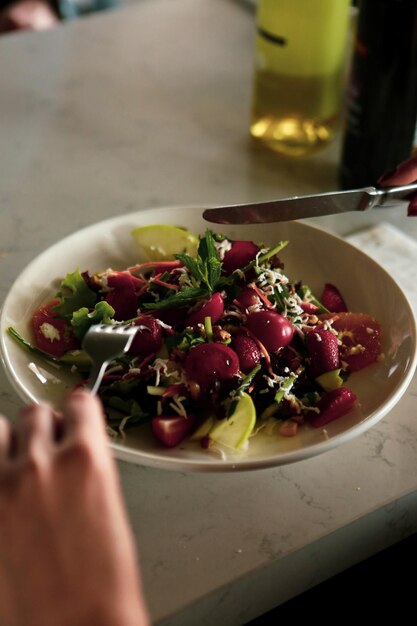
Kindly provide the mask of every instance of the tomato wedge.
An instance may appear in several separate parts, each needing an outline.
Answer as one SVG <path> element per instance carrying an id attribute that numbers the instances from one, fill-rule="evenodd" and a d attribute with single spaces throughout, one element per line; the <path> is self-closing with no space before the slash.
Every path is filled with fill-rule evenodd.
<path id="1" fill-rule="evenodd" d="M 69 350 L 79 348 L 79 343 L 73 332 L 71 325 L 64 320 L 56 317 L 52 309 L 59 304 L 59 300 L 55 299 L 42 306 L 33 313 L 31 323 L 36 345 L 39 349 L 55 357 L 59 357 Z"/>
<path id="2" fill-rule="evenodd" d="M 352 313 L 342 312 L 332 316 L 327 315 L 320 318 L 333 319 L 332 327 L 337 331 L 340 343 L 339 348 L 341 360 L 347 363 L 351 371 L 358 371 L 375 362 L 381 353 L 381 328 L 379 322 L 374 318 L 364 313 Z"/>

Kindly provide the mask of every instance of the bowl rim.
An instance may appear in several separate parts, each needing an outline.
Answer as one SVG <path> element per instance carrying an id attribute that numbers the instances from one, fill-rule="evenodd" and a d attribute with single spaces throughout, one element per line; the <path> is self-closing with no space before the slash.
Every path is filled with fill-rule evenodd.
<path id="1" fill-rule="evenodd" d="M 305 448 L 301 448 L 280 454 L 278 458 L 274 455 L 261 458 L 240 458 L 217 462 L 212 459 L 201 460 L 173 457 L 135 449 L 116 442 L 109 443 L 117 459 L 150 467 L 179 471 L 218 472 L 243 471 L 269 468 L 303 460 L 323 453 L 353 439 L 375 425 L 392 409 L 402 396 L 413 378 L 417 363 L 417 326 L 416 315 L 410 302 L 404 291 L 386 270 L 371 257 L 339 235 L 308 221 L 299 220 L 290 223 L 292 228 L 306 229 L 306 232 L 317 231 L 325 236 L 341 241 L 345 245 L 354 249 L 385 274 L 388 279 L 394 283 L 403 296 L 409 318 L 412 344 L 411 356 L 404 371 L 404 376 L 394 389 L 383 407 L 379 407 L 358 424 L 339 434 L 335 435 L 330 439 L 317 442 Z M 130 221 L 139 220 L 146 213 L 168 211 L 195 211 L 206 207 L 191 205 L 152 207 L 108 218 L 88 225 L 67 235 L 44 250 L 28 263 L 18 275 L 10 287 L 0 312 L 0 358 L 9 382 L 22 401 L 39 403 L 39 399 L 25 388 L 15 373 L 7 344 L 10 339 L 6 333 L 6 314 L 18 286 L 39 263 L 80 236 L 87 237 L 99 226 L 112 231 L 115 227 Z"/>

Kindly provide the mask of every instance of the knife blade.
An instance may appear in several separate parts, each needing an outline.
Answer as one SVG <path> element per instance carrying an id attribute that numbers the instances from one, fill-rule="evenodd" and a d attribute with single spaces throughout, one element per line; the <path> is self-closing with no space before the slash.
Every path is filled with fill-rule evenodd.
<path id="1" fill-rule="evenodd" d="M 413 192 L 417 193 L 417 182 L 412 184 L 385 188 L 369 187 L 358 189 L 303 196 L 298 196 L 270 201 L 222 206 L 215 207 L 204 210 L 203 218 L 210 222 L 222 224 L 240 224 L 269 223 L 283 221 L 291 221 L 305 218 L 316 217 L 353 211 L 364 211 L 377 207 L 388 207 L 398 205 L 401 200 L 406 201 Z"/>

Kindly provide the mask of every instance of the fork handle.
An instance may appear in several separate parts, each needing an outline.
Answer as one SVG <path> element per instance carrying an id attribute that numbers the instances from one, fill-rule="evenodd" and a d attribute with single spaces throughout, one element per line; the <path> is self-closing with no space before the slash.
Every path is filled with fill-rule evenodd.
<path id="1" fill-rule="evenodd" d="M 86 385 L 87 389 L 89 389 L 94 396 L 99 388 L 107 367 L 108 365 L 108 361 L 99 364 L 94 362 L 93 364 L 88 381 Z"/>

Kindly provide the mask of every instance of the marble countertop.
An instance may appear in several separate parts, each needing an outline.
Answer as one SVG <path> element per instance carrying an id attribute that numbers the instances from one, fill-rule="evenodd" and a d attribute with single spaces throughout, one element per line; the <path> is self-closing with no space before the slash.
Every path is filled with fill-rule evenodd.
<path id="1" fill-rule="evenodd" d="M 336 189 L 339 142 L 310 159 L 289 161 L 255 148 L 248 139 L 254 24 L 253 15 L 243 4 L 229 0 L 143 0 L 135 6 L 81 20 L 42 34 L 11 35 L 0 39 L 0 173 L 0 303 L 20 271 L 38 253 L 67 234 L 104 218 L 143 208 L 169 205 L 237 202 Z M 415 417 L 417 382 L 415 378 L 405 396 L 384 420 L 359 438 L 319 457 L 280 468 L 240 474 L 180 474 L 120 463 L 122 486 L 139 549 L 145 587 L 154 623 L 164 626 L 218 624 L 239 625 L 339 571 L 417 530 L 417 421 Z M 319 225 L 343 235 L 384 220 L 417 238 L 417 221 L 408 220 L 403 213 L 381 210 L 374 213 L 316 220 Z M 21 403 L 3 375 L 0 380 L 1 411 L 12 416 Z"/>

